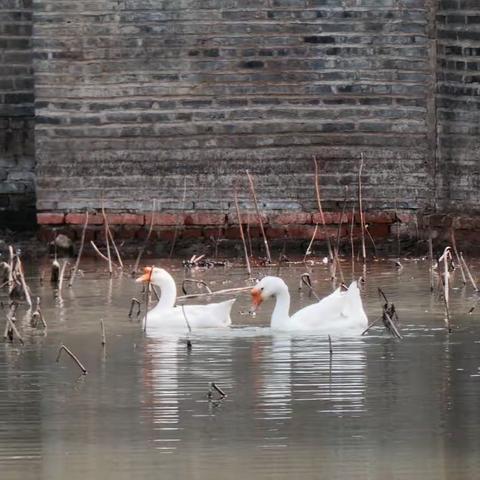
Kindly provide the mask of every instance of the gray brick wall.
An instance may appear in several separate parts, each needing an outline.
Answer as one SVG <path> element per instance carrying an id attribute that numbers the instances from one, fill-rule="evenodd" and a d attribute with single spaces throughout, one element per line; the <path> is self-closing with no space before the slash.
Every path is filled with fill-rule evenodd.
<path id="1" fill-rule="evenodd" d="M 438 96 L 437 100 L 438 114 L 438 170 L 439 174 L 438 193 L 440 209 L 480 211 L 480 0 L 439 0 L 438 21 Z"/>
<path id="2" fill-rule="evenodd" d="M 32 16 L 32 0 L 0 0 L 0 226 L 18 226 L 34 219 L 35 198 L 34 193 L 34 126 L 32 56 L 31 48 Z"/>
<path id="3" fill-rule="evenodd" d="M 354 187 L 361 151 L 365 155 L 364 195 L 367 208 L 392 208 L 396 199 L 399 207 L 417 209 L 431 203 L 432 187 L 431 108 L 432 78 L 429 0 L 106 0 L 86 1 L 36 0 L 35 9 L 34 53 L 37 117 L 35 134 L 38 169 L 37 203 L 39 210 L 63 210 L 98 206 L 103 193 L 107 208 L 141 210 L 150 208 L 152 198 L 160 199 L 163 208 L 180 208 L 185 177 L 187 184 L 186 207 L 228 210 L 232 197 L 232 186 L 237 180 L 245 187 L 244 171 L 248 168 L 256 177 L 259 197 L 268 209 L 313 209 L 314 201 L 312 156 L 317 155 L 322 173 L 322 190 L 328 208 L 342 200 L 344 185 Z"/>

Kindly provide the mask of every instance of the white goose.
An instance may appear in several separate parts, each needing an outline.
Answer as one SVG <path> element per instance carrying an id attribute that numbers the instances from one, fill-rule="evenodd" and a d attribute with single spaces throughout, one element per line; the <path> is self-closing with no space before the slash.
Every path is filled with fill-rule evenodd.
<path id="1" fill-rule="evenodd" d="M 264 300 L 272 296 L 276 297 L 276 303 L 271 318 L 271 329 L 287 331 L 298 330 L 311 330 L 320 331 L 329 334 L 359 334 L 367 327 L 368 321 L 363 307 L 357 282 L 353 281 L 347 291 L 343 292 L 339 288 L 332 293 L 315 304 L 303 308 L 291 316 L 289 315 L 290 301 L 290 296 L 288 288 L 284 281 L 278 277 L 268 276 L 262 279 L 251 291 L 254 308 L 258 307 Z"/>
<path id="2" fill-rule="evenodd" d="M 144 282 L 148 282 L 160 288 L 160 298 L 156 306 L 149 311 L 146 316 L 148 329 L 188 329 L 188 324 L 192 329 L 201 328 L 210 328 L 229 327 L 231 324 L 230 312 L 235 299 L 233 299 L 218 303 L 212 303 L 204 305 L 193 305 L 175 306 L 177 291 L 175 282 L 173 278 L 166 270 L 155 267 L 145 267 L 144 271 L 144 275 L 136 279 L 136 283 Z"/>

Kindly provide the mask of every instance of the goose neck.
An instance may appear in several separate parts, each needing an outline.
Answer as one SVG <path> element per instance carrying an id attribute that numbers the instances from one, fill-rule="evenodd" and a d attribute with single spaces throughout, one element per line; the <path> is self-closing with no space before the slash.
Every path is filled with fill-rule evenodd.
<path id="1" fill-rule="evenodd" d="M 288 289 L 282 289 L 277 292 L 276 297 L 276 301 L 273 313 L 272 312 L 271 326 L 274 328 L 282 327 L 289 321 L 290 295 Z"/>

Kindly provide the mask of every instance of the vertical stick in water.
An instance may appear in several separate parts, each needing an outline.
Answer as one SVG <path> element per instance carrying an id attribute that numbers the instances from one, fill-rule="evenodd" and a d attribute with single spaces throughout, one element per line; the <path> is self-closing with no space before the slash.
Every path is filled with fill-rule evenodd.
<path id="1" fill-rule="evenodd" d="M 363 166 L 364 157 L 362 152 L 358 176 L 358 194 L 359 210 L 361 229 L 362 254 L 363 262 L 367 261 L 366 260 L 366 256 L 365 235 L 365 223 L 362 202 L 362 187 L 361 178 Z"/>
<path id="2" fill-rule="evenodd" d="M 171 250 L 170 248 L 169 258 L 171 258 L 173 254 L 177 238 L 178 232 L 179 222 L 181 217 L 177 216 L 176 222 L 175 224 L 174 233 L 172 241 Z M 184 180 L 183 193 L 182 198 L 181 211 L 183 212 L 185 209 L 186 194 L 187 188 L 187 178 L 185 175 Z"/>
<path id="3" fill-rule="evenodd" d="M 461 251 L 460 253 L 460 258 L 466 271 L 470 281 L 474 289 L 478 292 L 479 290 L 475 281 L 465 260 Z"/>
<path id="4" fill-rule="evenodd" d="M 234 193 L 234 200 L 237 216 L 238 222 L 239 224 L 240 234 L 243 246 L 247 270 L 247 271 L 250 277 L 251 275 L 251 270 L 249 258 L 246 243 L 245 237 L 244 235 L 242 222 L 238 203 L 237 192 L 235 188 Z"/>
<path id="5" fill-rule="evenodd" d="M 315 189 L 317 204 L 320 215 L 323 228 L 324 235 L 326 239 L 327 243 L 328 252 L 330 261 L 333 262 L 334 258 L 330 241 L 327 231 L 326 227 L 326 223 L 321 201 L 319 182 L 318 164 L 315 155 L 313 159 L 314 163 Z"/>
<path id="6" fill-rule="evenodd" d="M 82 230 L 81 241 L 78 254 L 69 282 L 68 286 L 72 288 L 75 278 L 79 265 L 84 246 L 86 231 L 88 225 L 89 217 L 89 213 L 87 208 L 86 212 L 84 225 Z"/>
<path id="7" fill-rule="evenodd" d="M 251 192 L 260 228 L 264 242 L 267 258 L 268 262 L 271 263 L 271 256 L 269 247 L 262 220 L 261 214 L 259 210 L 255 189 L 253 179 L 248 170 L 246 172 L 249 182 Z"/>
<path id="8" fill-rule="evenodd" d="M 103 317 L 100 321 L 101 325 L 102 339 L 101 343 L 103 347 L 104 346 L 106 345 L 106 336 L 104 322 Z"/>
<path id="9" fill-rule="evenodd" d="M 449 271 L 448 267 L 450 258 L 451 258 L 450 247 L 446 247 L 442 256 L 440 259 L 441 262 L 443 259 L 444 269 L 443 275 L 444 277 L 444 292 L 445 314 L 445 320 L 446 326 L 449 332 L 451 331 L 450 324 L 449 299 Z"/>
<path id="10" fill-rule="evenodd" d="M 147 245 L 151 235 L 153 229 L 154 219 L 156 212 L 156 201 L 154 198 L 153 202 L 152 213 L 149 229 L 146 237 L 144 243 L 140 249 L 135 263 L 133 268 L 132 275 L 133 275 L 137 272 L 141 257 Z"/>
<path id="11" fill-rule="evenodd" d="M 352 278 L 354 277 L 355 271 L 355 265 L 354 267 L 355 261 L 354 241 L 353 237 L 354 223 L 355 209 L 355 205 L 353 205 L 352 208 L 352 214 L 350 232 L 350 237 L 351 253 L 352 273 Z"/>
<path id="12" fill-rule="evenodd" d="M 466 285 L 467 281 L 466 282 L 465 272 L 463 267 L 463 263 L 461 259 L 457 249 L 456 242 L 455 234 L 453 226 L 452 225 L 451 232 L 451 237 L 452 245 L 456 258 L 458 264 L 460 268 L 463 284 Z"/>
<path id="13" fill-rule="evenodd" d="M 429 251 L 429 264 L 430 286 L 430 291 L 433 292 L 434 290 L 434 283 L 433 262 L 433 243 L 431 227 L 429 224 L 428 236 L 429 235 L 428 241 Z"/>
<path id="14" fill-rule="evenodd" d="M 331 358 L 333 354 L 333 350 L 331 337 L 332 336 L 328 335 L 329 347 L 329 352 Z"/>
<path id="15" fill-rule="evenodd" d="M 103 196 L 102 198 L 102 214 L 104 222 L 104 233 L 107 251 L 108 264 L 109 268 L 109 273 L 111 277 L 113 273 L 112 265 L 110 247 L 109 230 L 108 221 L 105 212 Z"/>

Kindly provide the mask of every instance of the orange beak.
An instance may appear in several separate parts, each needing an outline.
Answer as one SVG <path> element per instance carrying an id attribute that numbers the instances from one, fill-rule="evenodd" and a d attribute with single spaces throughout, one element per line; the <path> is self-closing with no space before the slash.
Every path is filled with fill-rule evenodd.
<path id="1" fill-rule="evenodd" d="M 252 309 L 254 312 L 263 301 L 262 295 L 260 290 L 255 288 L 251 290 L 252 302 Z"/>
<path id="2" fill-rule="evenodd" d="M 151 267 L 145 267 L 144 270 L 144 274 L 135 280 L 137 284 L 138 283 L 150 283 L 153 270 L 153 268 Z"/>

